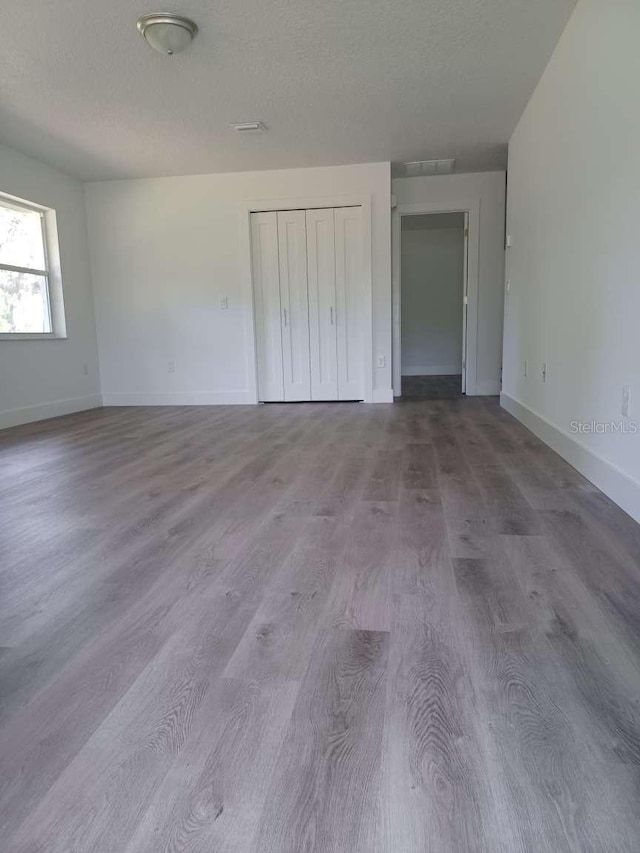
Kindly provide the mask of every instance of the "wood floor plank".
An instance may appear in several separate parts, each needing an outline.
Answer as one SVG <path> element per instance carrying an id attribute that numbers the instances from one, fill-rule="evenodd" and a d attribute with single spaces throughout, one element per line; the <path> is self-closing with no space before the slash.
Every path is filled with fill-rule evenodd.
<path id="1" fill-rule="evenodd" d="M 613 548 L 625 562 L 631 561 L 632 566 L 640 564 L 640 526 L 628 515 L 620 510 L 606 495 L 598 491 L 579 489 L 570 489 L 573 502 L 573 507 L 591 526 L 595 526 L 609 546 Z M 547 509 L 554 509 L 557 507 L 547 507 Z"/>
<path id="2" fill-rule="evenodd" d="M 453 434 L 453 430 L 449 430 L 445 433 L 435 435 L 432 442 L 435 453 L 438 487 L 444 509 L 448 517 L 453 517 L 469 519 L 486 516 L 487 511 L 482 494 L 479 489 L 470 467 L 466 461 Z"/>
<path id="3" fill-rule="evenodd" d="M 350 526 L 342 517 L 328 516 L 316 516 L 308 522 L 293 549 L 273 576 L 268 587 L 279 591 L 318 595 L 320 600 L 324 602 L 330 589 L 340 562 L 340 557 L 346 545 Z"/>
<path id="4" fill-rule="evenodd" d="M 369 480 L 365 485 L 362 496 L 364 500 L 373 501 L 392 501 L 397 500 L 401 475 L 402 451 L 382 450 L 378 455 L 374 469 Z"/>
<path id="5" fill-rule="evenodd" d="M 435 598 L 440 588 L 433 583 L 439 579 L 439 573 L 446 571 L 449 566 L 449 547 L 445 520 L 438 493 L 433 491 L 407 490 L 401 493 L 398 509 L 396 541 L 388 558 L 391 578 L 391 591 L 409 593 L 421 591 Z"/>
<path id="6" fill-rule="evenodd" d="M 623 557 L 606 538 L 601 537 L 578 513 L 551 510 L 540 513 L 553 544 L 571 564 L 580 567 L 581 574 L 589 588 L 598 598 L 603 608 L 609 612 L 627 638 L 640 654 L 640 574 L 636 561 Z"/>
<path id="7" fill-rule="evenodd" d="M 107 629 L 114 618 L 118 618 L 129 601 L 143 594 L 178 558 L 187 561 L 187 553 L 202 536 L 206 536 L 217 508 L 225 500 L 225 506 L 232 505 L 247 488 L 256 485 L 256 475 L 262 468 L 249 465 L 210 492 L 195 497 L 188 495 L 172 504 L 170 515 L 154 516 L 153 523 L 140 522 L 121 540 L 116 530 L 101 540 L 100 551 L 81 554 L 75 562 L 73 574 L 69 573 L 60 586 L 60 598 L 51 598 L 48 585 L 44 584 L 46 611 L 43 618 L 45 624 L 0 663 L 0 678 L 6 678 L 12 685 L 11 694 L 0 698 L 0 710 L 5 713 L 19 697 L 24 700 L 30 693 L 56 674 L 58 668 L 100 628 Z M 30 579 L 25 597 L 32 607 L 30 595 L 34 585 Z M 248 532 L 245 525 L 240 533 L 245 544 Z M 24 616 L 22 604 L 16 610 L 17 615 Z M 269 509 L 271 503 L 267 500 L 262 509 Z"/>
<path id="8" fill-rule="evenodd" d="M 579 725 L 583 714 L 567 715 L 564 699 L 566 692 L 557 668 L 549 660 L 549 651 L 532 623 L 517 626 L 526 610 L 523 602 L 518 602 L 515 584 L 512 594 L 504 595 L 500 589 L 510 584 L 503 567 L 497 574 L 487 562 L 454 560 L 456 578 L 465 608 L 474 680 L 482 700 L 481 713 L 490 732 L 494 759 L 499 769 L 493 778 L 494 795 L 502 804 L 516 844 L 524 849 L 547 851 L 615 849 L 627 850 L 635 834 L 633 811 L 629 811 L 626 791 L 622 810 L 603 795 L 599 777 L 606 766 L 589 734 Z"/>
<path id="9" fill-rule="evenodd" d="M 191 853 L 243 853 L 253 846 L 261 814 L 271 794 L 270 779 L 292 712 L 299 687 L 299 683 L 260 684 L 223 678 L 202 707 L 206 720 L 174 763 L 157 790 L 149 808 L 124 853 L 156 853 L 160 850 L 173 851 L 187 850 Z"/>
<path id="10" fill-rule="evenodd" d="M 333 579 L 323 617 L 323 622 L 327 627 L 356 629 L 376 631 L 389 631 L 391 621 L 391 592 L 392 574 L 390 570 L 397 514 L 397 504 L 393 502 L 377 502 L 361 501 L 350 526 L 345 547 Z"/>
<path id="11" fill-rule="evenodd" d="M 453 595 L 454 581 L 451 566 L 441 565 L 435 573 L 430 596 L 421 592 L 396 596 L 390 645 L 384 766 L 384 786 L 381 793 L 382 830 L 379 849 L 454 853 L 509 850 L 501 836 L 490 788 L 483 783 L 487 762 L 477 724 L 477 700 L 471 678 L 460 625 L 461 612 Z"/>
<path id="12" fill-rule="evenodd" d="M 223 673 L 224 677 L 261 683 L 266 682 L 300 680 L 305 674 L 318 632 L 318 623 L 326 596 L 316 591 L 309 593 L 300 593 L 294 590 L 289 592 L 266 592 L 254 617 Z"/>
<path id="13" fill-rule="evenodd" d="M 489 514 L 480 514 L 470 517 L 460 517 L 446 513 L 450 553 L 453 558 L 480 558 L 489 556 L 495 532 L 494 524 Z"/>
<path id="14" fill-rule="evenodd" d="M 436 487 L 436 470 L 434 452 L 430 444 L 415 444 L 411 443 L 406 446 L 403 459 L 402 482 L 403 487 L 407 489 L 417 489 L 428 490 Z"/>
<path id="15" fill-rule="evenodd" d="M 546 641 L 555 650 L 567 690 L 575 690 L 575 711 L 583 709 L 596 736 L 612 760 L 630 764 L 640 764 L 640 710 L 636 686 L 640 684 L 640 667 L 633 657 L 628 646 L 618 637 L 595 598 L 581 582 L 570 566 L 559 561 L 544 538 L 536 537 L 505 537 L 504 545 L 510 565 L 519 578 L 528 599 L 534 603 Z"/>
<path id="16" fill-rule="evenodd" d="M 507 471 L 502 467 L 495 467 L 485 466 L 479 473 L 476 469 L 474 475 L 487 507 L 492 514 L 503 514 L 515 511 L 530 510 L 530 505 Z"/>
<path id="17" fill-rule="evenodd" d="M 378 796 L 388 647 L 388 634 L 383 632 L 334 630 L 321 635 L 299 694 L 270 785 L 271 791 L 252 849 L 261 853 L 298 853 L 302 850 L 321 850 L 330 853 L 369 851 L 376 818 L 376 801 Z"/>
<path id="18" fill-rule="evenodd" d="M 216 593 L 206 596 L 206 605 L 195 614 L 188 608 L 182 629 L 178 629 L 153 659 L 63 772 L 11 841 L 15 851 L 41 850 L 56 853 L 69 850 L 102 851 L 121 851 L 129 840 L 169 767 L 173 757 L 181 751 L 189 737 L 198 708 L 247 628 L 254 608 L 243 606 L 242 599 Z"/>

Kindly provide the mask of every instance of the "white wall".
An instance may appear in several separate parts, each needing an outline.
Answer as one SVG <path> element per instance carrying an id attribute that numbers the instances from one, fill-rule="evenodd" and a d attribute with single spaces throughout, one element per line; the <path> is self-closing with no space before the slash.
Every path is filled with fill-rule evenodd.
<path id="1" fill-rule="evenodd" d="M 86 234 L 83 188 L 81 183 L 52 168 L 0 144 L 0 191 L 56 210 L 65 308 L 67 339 L 27 340 L 0 340 L 0 429 L 11 426 L 101 405 L 96 339 Z"/>
<path id="2" fill-rule="evenodd" d="M 505 176 L 504 171 L 395 179 L 392 183 L 392 190 L 398 205 L 415 204 L 451 204 L 475 202 L 480 204 L 477 342 L 477 394 L 499 394 L 502 349 L 503 296 L 504 292 L 504 228 Z"/>
<path id="3" fill-rule="evenodd" d="M 402 375 L 450 375 L 462 372 L 462 319 L 464 231 L 464 217 L 460 214 L 403 217 L 401 235 L 402 292 L 401 296 L 402 332 Z"/>
<path id="4" fill-rule="evenodd" d="M 373 343 L 372 361 L 374 400 L 391 399 L 390 203 L 390 164 L 381 163 L 351 166 L 91 183 L 85 188 L 103 391 L 106 404 L 250 402 L 250 375 L 255 369 L 248 355 L 247 314 L 252 309 L 242 285 L 244 247 L 241 241 L 239 210 L 242 200 L 307 198 L 362 195 L 371 196 L 372 214 Z M 220 298 L 228 297 L 229 310 L 220 310 Z M 384 356 L 386 367 L 376 368 L 376 356 Z M 168 372 L 169 361 L 175 363 L 175 372 Z"/>
<path id="5" fill-rule="evenodd" d="M 632 419 L 640 420 L 640 351 L 638 327 L 640 315 L 640 111 L 638 107 L 640 6 L 637 0 L 581 0 L 512 138 L 509 156 L 508 228 L 514 244 L 507 254 L 510 294 L 506 300 L 504 351 L 504 404 L 640 521 L 640 434 L 571 434 L 571 421 L 621 421 L 622 384 L 632 384 Z M 541 381 L 541 362 L 548 362 L 548 382 Z M 528 378 L 524 378 L 524 360 L 529 362 Z"/>

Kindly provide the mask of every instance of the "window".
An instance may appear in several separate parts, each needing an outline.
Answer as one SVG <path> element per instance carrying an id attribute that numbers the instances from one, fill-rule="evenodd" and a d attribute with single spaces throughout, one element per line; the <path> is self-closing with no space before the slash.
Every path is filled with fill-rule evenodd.
<path id="1" fill-rule="evenodd" d="M 0 334 L 5 338 L 15 335 L 43 336 L 53 336 L 52 308 L 50 298 L 50 272 L 48 260 L 45 211 L 11 199 L 0 197 Z"/>

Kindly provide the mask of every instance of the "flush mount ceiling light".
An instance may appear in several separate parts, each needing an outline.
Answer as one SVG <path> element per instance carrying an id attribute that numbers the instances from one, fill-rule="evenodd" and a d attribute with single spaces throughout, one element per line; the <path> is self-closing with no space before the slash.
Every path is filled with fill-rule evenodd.
<path id="1" fill-rule="evenodd" d="M 172 55 L 185 49 L 191 42 L 199 30 L 197 25 L 189 19 L 172 13 L 156 13 L 143 16 L 137 21 L 138 30 L 153 49 L 166 55 Z"/>

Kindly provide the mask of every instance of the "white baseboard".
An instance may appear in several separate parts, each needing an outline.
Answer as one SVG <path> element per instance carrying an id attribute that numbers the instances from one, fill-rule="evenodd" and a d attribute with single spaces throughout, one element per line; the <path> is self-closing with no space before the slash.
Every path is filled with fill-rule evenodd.
<path id="1" fill-rule="evenodd" d="M 476 387 L 475 396 L 498 396 L 501 392 L 501 382 L 498 380 L 477 380 Z"/>
<path id="2" fill-rule="evenodd" d="M 249 391 L 203 391 L 199 392 L 103 392 L 103 406 L 165 406 L 214 405 L 251 405 L 256 403 L 255 399 Z"/>
<path id="3" fill-rule="evenodd" d="M 390 387 L 389 389 L 374 389 L 373 392 L 372 403 L 394 403 L 394 396 L 393 391 Z"/>
<path id="4" fill-rule="evenodd" d="M 250 391 L 192 392 L 113 392 L 105 391 L 102 396 L 104 406 L 141 406 L 204 405 L 253 405 L 257 402 Z M 371 403 L 393 403 L 393 391 L 389 389 L 374 389 Z"/>
<path id="5" fill-rule="evenodd" d="M 500 405 L 520 421 L 537 436 L 568 462 L 638 522 L 640 522 L 640 484 L 620 469 L 597 454 L 567 432 L 552 423 L 517 400 L 502 392 L 500 396 Z"/>
<path id="6" fill-rule="evenodd" d="M 100 393 L 87 396 L 54 401 L 0 412 L 0 429 L 4 429 L 51 418 L 100 407 L 103 405 Z"/>
<path id="7" fill-rule="evenodd" d="M 461 362 L 457 364 L 453 364 L 437 366 L 402 366 L 401 371 L 402 376 L 422 376 L 458 375 L 462 373 L 462 369 Z"/>

